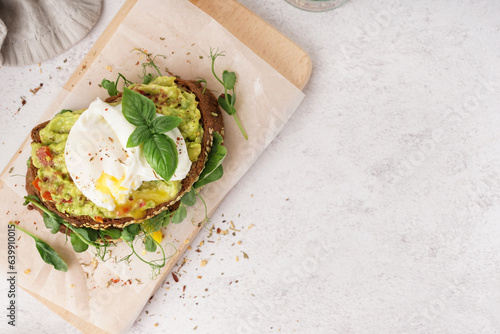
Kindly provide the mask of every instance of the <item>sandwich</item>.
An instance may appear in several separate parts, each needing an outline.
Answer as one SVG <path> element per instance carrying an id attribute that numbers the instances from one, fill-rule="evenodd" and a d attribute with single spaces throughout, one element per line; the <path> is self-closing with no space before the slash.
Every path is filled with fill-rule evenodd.
<path id="1" fill-rule="evenodd" d="M 147 83 L 133 84 L 103 101 L 98 98 L 83 110 L 63 110 L 51 120 L 38 125 L 31 131 L 32 147 L 26 178 L 27 204 L 36 209 L 43 215 L 45 224 L 53 233 L 62 232 L 70 235 L 73 248 L 77 251 L 85 251 L 89 245 L 98 246 L 122 239 L 131 243 L 136 235 L 145 234 L 146 249 L 152 251 L 159 245 L 158 231 L 174 217 L 182 219 L 185 215 L 185 206 L 193 204 L 201 187 L 220 178 L 223 174 L 221 163 L 226 153 L 223 143 L 224 125 L 217 98 L 199 82 L 186 80 L 172 76 L 159 76 Z"/>

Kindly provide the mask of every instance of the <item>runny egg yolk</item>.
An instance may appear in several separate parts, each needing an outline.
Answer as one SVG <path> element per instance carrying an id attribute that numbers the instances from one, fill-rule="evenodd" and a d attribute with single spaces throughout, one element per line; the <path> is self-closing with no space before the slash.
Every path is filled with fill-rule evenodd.
<path id="1" fill-rule="evenodd" d="M 119 179 L 114 176 L 108 174 L 104 172 L 102 172 L 101 176 L 96 180 L 95 184 L 96 190 L 104 194 L 108 195 L 112 197 L 116 206 L 120 203 L 124 203 L 128 194 L 130 189 L 122 186 L 122 182 L 125 180 L 125 176 Z M 117 198 L 112 194 L 118 194 Z"/>

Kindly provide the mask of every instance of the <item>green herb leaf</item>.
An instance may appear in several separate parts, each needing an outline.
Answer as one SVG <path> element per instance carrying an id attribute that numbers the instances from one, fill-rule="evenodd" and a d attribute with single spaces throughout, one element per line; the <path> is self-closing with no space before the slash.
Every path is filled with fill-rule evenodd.
<path id="1" fill-rule="evenodd" d="M 197 189 L 204 185 L 219 179 L 223 174 L 222 166 L 221 165 L 224 159 L 227 154 L 227 149 L 222 145 L 223 137 L 218 133 L 214 131 L 214 137 L 212 147 L 210 152 L 208 155 L 206 164 L 204 169 L 200 175 L 197 182 L 194 184 L 194 188 Z M 215 172 L 217 173 L 210 178 L 208 177 Z"/>
<path id="2" fill-rule="evenodd" d="M 144 74 L 143 79 L 142 77 L 143 81 L 143 84 L 148 84 L 155 79 L 155 78 L 152 73 L 147 73 L 149 74 Z"/>
<path id="3" fill-rule="evenodd" d="M 161 117 L 156 117 L 153 121 L 151 125 L 152 125 L 153 132 L 159 134 L 163 134 L 176 128 L 179 126 L 182 121 L 182 118 L 175 116 L 159 116 Z"/>
<path id="4" fill-rule="evenodd" d="M 72 228 L 72 231 L 79 234 L 86 240 L 89 242 L 93 242 L 97 240 L 99 236 L 99 232 L 96 230 L 89 228 Z"/>
<path id="5" fill-rule="evenodd" d="M 147 235 L 144 241 L 145 245 L 145 247 L 146 251 L 151 252 L 155 252 L 157 248 L 157 246 L 155 242 L 151 236 L 149 235 Z"/>
<path id="6" fill-rule="evenodd" d="M 59 217 L 55 215 L 51 215 L 45 212 L 43 212 L 43 220 L 46 227 L 52 231 L 49 231 L 53 234 L 55 234 L 59 231 L 61 224 L 58 220 Z"/>
<path id="7" fill-rule="evenodd" d="M 156 113 L 156 108 L 154 103 L 148 98 L 137 92 L 131 90 L 127 88 L 124 88 L 122 100 L 122 111 L 124 116 L 128 122 L 136 126 L 144 125 L 148 125 L 152 122 L 155 117 Z"/>
<path id="8" fill-rule="evenodd" d="M 110 96 L 114 96 L 118 94 L 117 86 L 115 82 L 110 81 L 106 79 L 103 79 L 101 82 L 101 86 L 105 89 L 106 89 L 109 95 Z"/>
<path id="9" fill-rule="evenodd" d="M 58 114 L 58 115 L 61 114 L 68 112 L 72 112 L 72 110 L 66 109 L 62 109 Z"/>
<path id="10" fill-rule="evenodd" d="M 40 201 L 38 197 L 34 195 L 28 195 L 24 197 L 25 201 L 24 201 L 23 205 L 26 205 L 25 206 L 31 203 L 40 203 Z"/>
<path id="11" fill-rule="evenodd" d="M 143 143 L 143 149 L 146 159 L 149 164 L 164 180 L 168 181 L 174 173 L 178 163 L 178 155 L 176 146 L 173 140 L 164 134 L 157 134 L 155 133 Z"/>
<path id="12" fill-rule="evenodd" d="M 66 272 L 68 271 L 68 267 L 64 260 L 58 255 L 56 251 L 45 242 L 39 238 L 35 238 L 36 247 L 42 259 L 47 263 L 53 265 L 55 269 L 61 271 Z"/>
<path id="13" fill-rule="evenodd" d="M 236 110 L 232 104 L 232 97 L 230 94 L 226 94 L 226 95 L 222 94 L 222 95 L 218 97 L 218 101 L 220 106 L 230 115 L 234 115 L 236 112 Z M 228 101 L 226 101 L 226 96 L 227 96 L 227 100 L 230 100 L 228 105 Z"/>
<path id="14" fill-rule="evenodd" d="M 127 148 L 135 147 L 138 146 L 147 140 L 151 135 L 151 133 L 147 125 L 141 125 L 139 127 L 138 125 L 128 139 L 127 144 Z"/>
<path id="15" fill-rule="evenodd" d="M 120 229 L 113 228 L 109 228 L 109 229 L 99 231 L 100 237 L 105 240 L 105 236 L 109 236 L 110 238 L 115 240 L 120 238 L 121 234 L 122 233 Z"/>
<path id="16" fill-rule="evenodd" d="M 211 174 L 207 176 L 202 180 L 197 181 L 195 184 L 195 188 L 199 188 L 205 185 L 218 180 L 223 176 L 223 169 L 222 165 L 219 165 Z"/>
<path id="17" fill-rule="evenodd" d="M 121 237 L 124 241 L 128 241 L 130 242 L 134 240 L 135 236 L 139 234 L 141 230 L 139 224 L 132 224 L 127 226 L 122 229 Z"/>
<path id="18" fill-rule="evenodd" d="M 164 222 L 165 218 L 169 215 L 169 211 L 167 210 L 166 210 L 142 223 L 142 227 L 144 231 L 151 233 L 158 231 L 163 227 Z"/>
<path id="19" fill-rule="evenodd" d="M 171 220 L 172 223 L 175 224 L 181 223 L 186 217 L 187 215 L 186 207 L 182 205 L 175 211 L 175 212 L 172 217 Z"/>
<path id="20" fill-rule="evenodd" d="M 181 199 L 181 204 L 183 204 L 187 206 L 191 206 L 195 204 L 196 202 L 196 194 L 194 188 L 191 188 L 191 190 L 189 192 L 185 193 Z"/>
<path id="21" fill-rule="evenodd" d="M 70 236 L 71 243 L 75 252 L 76 252 L 80 253 L 85 251 L 88 249 L 89 245 L 83 241 L 81 239 L 76 233 L 71 233 Z"/>
<path id="22" fill-rule="evenodd" d="M 226 70 L 224 70 L 223 73 L 223 81 L 224 85 L 227 90 L 233 90 L 236 82 L 236 74 L 233 72 L 229 72 Z"/>

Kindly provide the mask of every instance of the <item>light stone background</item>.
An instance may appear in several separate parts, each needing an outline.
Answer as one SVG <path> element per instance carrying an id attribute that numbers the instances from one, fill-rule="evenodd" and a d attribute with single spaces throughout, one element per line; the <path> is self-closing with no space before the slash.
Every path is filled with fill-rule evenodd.
<path id="1" fill-rule="evenodd" d="M 240 1 L 307 51 L 315 64 L 303 103 L 264 154 L 226 198 L 211 220 L 216 228 L 227 229 L 231 220 L 240 233 L 208 237 L 208 231 L 202 231 L 185 256 L 187 261 L 180 271 L 178 284 L 170 276 L 147 305 L 129 333 L 500 333 L 500 145 L 498 139 L 500 124 L 500 2 L 493 0 L 435 1 L 384 0 L 380 1 L 353 0 L 334 12 L 305 13 L 280 0 Z M 124 1 L 105 0 L 101 19 L 88 36 L 71 50 L 38 66 L 0 69 L 1 167 L 6 163 Z M 18 333 L 78 332 L 25 293 L 19 293 Z M 29 91 L 43 82 L 44 86 L 35 96 Z M 18 111 L 23 95 L 28 102 Z"/>

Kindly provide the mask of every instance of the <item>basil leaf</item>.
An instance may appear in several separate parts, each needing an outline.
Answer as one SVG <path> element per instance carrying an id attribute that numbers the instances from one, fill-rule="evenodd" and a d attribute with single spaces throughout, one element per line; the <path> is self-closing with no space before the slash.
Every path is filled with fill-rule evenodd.
<path id="1" fill-rule="evenodd" d="M 171 219 L 171 221 L 173 224 L 177 224 L 182 222 L 186 217 L 187 216 L 186 207 L 182 205 L 177 209 Z"/>
<path id="2" fill-rule="evenodd" d="M 57 254 L 53 248 L 39 238 L 34 237 L 35 243 L 36 243 L 36 247 L 43 261 L 54 266 L 55 269 L 61 271 L 66 272 L 68 271 L 68 267 L 64 260 Z"/>
<path id="3" fill-rule="evenodd" d="M 60 217 L 58 217 L 54 215 L 51 215 L 45 212 L 43 212 L 43 220 L 46 227 L 52 231 L 49 231 L 53 234 L 55 234 L 59 231 L 61 223 L 56 219 Z"/>
<path id="4" fill-rule="evenodd" d="M 222 144 L 223 138 L 218 132 L 214 132 L 213 144 L 211 150 L 208 155 L 206 164 L 204 169 L 200 175 L 197 182 L 194 185 L 195 189 L 214 181 L 222 177 L 222 168 L 218 170 L 222 162 L 227 154 L 227 150 Z M 210 176 L 217 169 L 217 178 L 213 178 L 209 179 L 209 182 L 203 180 Z"/>
<path id="5" fill-rule="evenodd" d="M 135 147 L 138 146 L 147 140 L 151 135 L 151 133 L 149 129 L 146 125 L 141 125 L 135 128 L 135 129 L 128 139 L 127 144 L 127 148 Z"/>
<path id="6" fill-rule="evenodd" d="M 152 123 L 153 132 L 159 134 L 163 134 L 176 128 L 179 126 L 182 121 L 182 118 L 175 116 L 161 116 L 155 118 Z"/>
<path id="7" fill-rule="evenodd" d="M 196 187 L 194 188 L 199 188 L 205 185 L 218 180 L 223 176 L 223 169 L 222 165 L 219 165 L 213 172 L 202 180 L 197 181 L 194 186 Z"/>
<path id="8" fill-rule="evenodd" d="M 106 79 L 103 79 L 101 82 L 101 86 L 108 91 L 109 96 L 114 96 L 118 94 L 118 91 L 115 83 Z"/>
<path id="9" fill-rule="evenodd" d="M 106 237 L 104 236 L 108 236 L 112 239 L 119 239 L 121 235 L 121 229 L 111 228 L 110 229 L 102 230 L 99 231 L 101 238 L 103 239 Z"/>
<path id="10" fill-rule="evenodd" d="M 233 72 L 229 72 L 226 70 L 224 70 L 223 73 L 223 79 L 224 87 L 228 90 L 233 90 L 236 82 L 236 74 Z"/>
<path id="11" fill-rule="evenodd" d="M 71 233 L 70 236 L 71 243 L 73 247 L 74 251 L 80 253 L 86 251 L 88 248 L 90 246 L 83 241 L 81 239 L 76 233 Z"/>
<path id="12" fill-rule="evenodd" d="M 144 241 L 145 243 L 145 247 L 146 251 L 151 252 L 155 252 L 157 247 L 156 243 L 154 241 L 151 236 L 147 235 Z"/>
<path id="13" fill-rule="evenodd" d="M 191 189 L 189 192 L 185 193 L 181 199 L 181 204 L 183 204 L 187 206 L 191 206 L 195 204 L 196 202 L 196 194 L 193 187 Z"/>
<path id="14" fill-rule="evenodd" d="M 178 163 L 178 155 L 176 146 L 173 140 L 164 134 L 152 134 L 143 144 L 143 150 L 147 161 L 157 174 L 158 174 L 166 181 L 170 180 L 170 179 L 174 173 Z"/>
<path id="15" fill-rule="evenodd" d="M 236 109 L 232 105 L 232 96 L 229 94 L 227 94 L 229 103 L 229 105 L 226 101 L 226 100 L 223 93 L 222 95 L 218 97 L 218 102 L 221 107 L 230 115 L 232 115 L 236 113 Z"/>
<path id="16" fill-rule="evenodd" d="M 131 90 L 127 88 L 124 88 L 122 100 L 122 112 L 127 121 L 132 124 L 136 126 L 145 125 L 149 125 L 152 121 L 156 114 L 156 108 L 154 103 L 148 98 L 137 92 Z"/>

